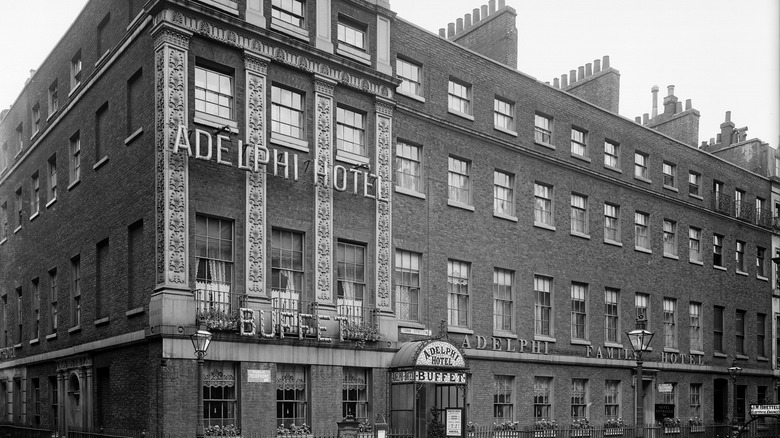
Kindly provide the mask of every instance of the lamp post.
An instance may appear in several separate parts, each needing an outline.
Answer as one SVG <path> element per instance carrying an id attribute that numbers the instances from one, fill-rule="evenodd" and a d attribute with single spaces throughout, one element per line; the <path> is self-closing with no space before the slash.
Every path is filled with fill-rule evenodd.
<path id="1" fill-rule="evenodd" d="M 196 431 L 196 437 L 203 437 L 203 412 L 204 408 L 203 399 L 203 367 L 204 359 L 211 341 L 212 335 L 211 333 L 205 330 L 199 330 L 190 335 L 197 359 L 197 377 L 198 409 Z"/>
<path id="2" fill-rule="evenodd" d="M 736 363 L 732 363 L 732 366 L 727 369 L 730 377 L 732 381 L 733 401 L 733 414 L 734 422 L 736 425 L 738 412 L 737 395 L 737 379 L 742 371 L 741 367 L 736 366 Z"/>
<path id="3" fill-rule="evenodd" d="M 654 334 L 644 328 L 645 321 L 637 319 L 637 328 L 625 333 L 630 341 L 636 359 L 637 367 L 637 379 L 636 392 L 637 396 L 636 407 L 636 420 L 635 437 L 643 437 L 644 418 L 642 370 L 643 362 L 642 352 L 647 351 Z"/>

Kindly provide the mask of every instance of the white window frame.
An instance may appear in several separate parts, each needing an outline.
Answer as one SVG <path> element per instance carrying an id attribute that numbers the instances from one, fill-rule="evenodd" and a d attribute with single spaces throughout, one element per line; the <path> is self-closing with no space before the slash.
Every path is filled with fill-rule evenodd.
<path id="1" fill-rule="evenodd" d="M 82 78 L 83 66 L 81 52 L 81 50 L 79 50 L 70 61 L 70 83 L 71 93 L 80 86 Z"/>
<path id="2" fill-rule="evenodd" d="M 514 115 L 515 113 L 515 105 L 512 101 L 496 96 L 494 99 L 494 128 L 501 131 L 514 135 L 516 136 Z"/>
<path id="3" fill-rule="evenodd" d="M 605 140 L 604 146 L 605 150 L 604 155 L 604 166 L 609 168 L 616 169 L 620 169 L 620 147 L 619 143 L 609 140 Z"/>
<path id="4" fill-rule="evenodd" d="M 663 179 L 663 183 L 664 187 L 668 188 L 672 188 L 676 189 L 677 181 L 677 166 L 673 163 L 665 161 L 662 164 Z"/>
<path id="5" fill-rule="evenodd" d="M 473 120 L 472 113 L 472 85 L 466 82 L 450 78 L 448 84 L 448 111 L 454 114 L 464 116 Z"/>
<path id="6" fill-rule="evenodd" d="M 534 141 L 543 145 L 552 146 L 553 142 L 553 118 L 539 113 L 535 113 L 534 126 Z"/>
<path id="7" fill-rule="evenodd" d="M 554 338 L 554 305 L 553 296 L 554 286 L 552 277 L 540 275 L 534 275 L 534 338 L 540 337 L 547 339 Z"/>
<path id="8" fill-rule="evenodd" d="M 350 108 L 338 105 L 336 109 L 336 139 L 337 159 L 355 160 L 360 163 L 368 163 L 368 155 L 366 133 L 366 114 Z"/>
<path id="9" fill-rule="evenodd" d="M 575 193 L 571 193 L 571 233 L 576 235 L 589 236 L 588 196 Z"/>
<path id="10" fill-rule="evenodd" d="M 605 310 L 605 331 L 604 338 L 606 343 L 619 344 L 621 339 L 620 310 L 620 293 L 619 289 L 606 287 L 604 296 Z M 610 326 L 612 322 L 614 325 L 614 339 L 610 339 Z"/>
<path id="11" fill-rule="evenodd" d="M 470 263 L 452 259 L 448 259 L 448 270 L 447 274 L 448 282 L 448 325 L 452 327 L 460 327 L 467 328 L 471 326 L 470 303 Z"/>
<path id="12" fill-rule="evenodd" d="M 664 219 L 663 224 L 663 232 L 664 254 L 666 256 L 677 258 L 678 254 L 677 235 L 677 222 L 672 220 Z"/>
<path id="13" fill-rule="evenodd" d="M 688 187 L 689 196 L 701 198 L 701 174 L 693 171 L 689 171 Z"/>
<path id="14" fill-rule="evenodd" d="M 422 65 L 403 58 L 397 57 L 396 60 L 396 75 L 403 80 L 397 89 L 397 92 L 404 95 L 416 98 L 420 100 L 424 101 L 423 94 L 423 82 Z"/>
<path id="15" fill-rule="evenodd" d="M 195 64 L 195 77 L 193 82 L 195 113 L 195 122 L 209 126 L 220 128 L 225 125 L 237 131 L 236 113 L 235 82 L 234 75 L 213 68 L 205 65 Z"/>
<path id="16" fill-rule="evenodd" d="M 513 282 L 514 272 L 509 270 L 498 268 L 494 268 L 493 277 L 493 328 L 494 332 L 512 332 L 514 329 L 514 299 Z"/>
<path id="17" fill-rule="evenodd" d="M 514 175 L 500 170 L 494 170 L 494 214 L 502 217 L 515 218 L 514 188 Z"/>
<path id="18" fill-rule="evenodd" d="M 395 303 L 395 309 L 397 318 L 401 320 L 414 321 L 416 322 L 420 320 L 421 260 L 421 255 L 417 253 L 400 249 L 396 249 L 395 262 L 395 286 L 396 290 Z M 408 298 L 408 302 L 404 302 L 401 298 L 405 294 Z"/>
<path id="19" fill-rule="evenodd" d="M 414 195 L 420 197 L 424 197 L 423 191 L 422 164 L 422 147 L 402 140 L 397 140 L 396 145 L 396 157 L 395 162 L 396 178 L 395 182 L 396 190 L 403 193 Z"/>
<path id="20" fill-rule="evenodd" d="M 634 159 L 635 167 L 634 172 L 635 178 L 646 180 L 649 180 L 648 165 L 649 159 L 649 155 L 642 152 L 636 151 L 635 154 L 635 161 Z"/>
<path id="21" fill-rule="evenodd" d="M 689 227 L 689 261 L 693 263 L 701 264 L 703 263 L 702 254 L 701 238 L 702 234 L 702 229 L 694 227 Z"/>
<path id="22" fill-rule="evenodd" d="M 571 302 L 571 339 L 585 341 L 589 340 L 588 301 L 588 284 L 582 283 L 572 282 L 570 290 Z M 581 327 L 582 333 L 578 332 Z"/>
<path id="23" fill-rule="evenodd" d="M 449 156 L 448 159 L 448 202 L 450 205 L 471 207 L 472 198 L 471 195 L 471 180 L 470 176 L 471 170 L 471 162 L 457 157 Z"/>
<path id="24" fill-rule="evenodd" d="M 677 317 L 677 299 L 665 297 L 663 300 L 663 314 L 664 336 L 664 347 L 676 350 L 678 347 L 678 341 L 676 317 Z"/>
<path id="25" fill-rule="evenodd" d="M 553 201 L 554 197 L 554 186 L 537 182 L 534 185 L 534 225 L 549 228 L 554 228 L 554 205 Z"/>
<path id="26" fill-rule="evenodd" d="M 622 245 L 621 242 L 620 209 L 620 205 L 609 203 L 604 203 L 604 216 L 605 220 L 604 231 L 604 238 L 605 242 L 613 243 Z M 610 225 L 614 222 L 614 226 Z"/>
<path id="27" fill-rule="evenodd" d="M 301 92 L 292 88 L 277 84 L 272 84 L 271 89 L 271 141 L 292 148 L 308 152 L 308 143 L 305 130 L 306 122 L 306 108 L 305 95 Z"/>
<path id="28" fill-rule="evenodd" d="M 698 302 L 689 302 L 689 339 L 691 351 L 703 351 L 702 312 L 702 304 Z"/>
<path id="29" fill-rule="evenodd" d="M 582 157 L 587 157 L 587 140 L 588 134 L 585 130 L 575 127 L 571 127 L 571 154 L 575 156 Z"/>
<path id="30" fill-rule="evenodd" d="M 635 249 L 647 252 L 651 251 L 650 228 L 649 221 L 650 223 L 650 216 L 646 213 L 637 211 L 635 214 Z"/>

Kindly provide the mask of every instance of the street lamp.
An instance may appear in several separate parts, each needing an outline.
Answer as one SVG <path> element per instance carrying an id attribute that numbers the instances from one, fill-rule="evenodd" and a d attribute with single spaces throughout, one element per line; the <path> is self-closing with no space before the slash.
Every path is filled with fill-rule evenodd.
<path id="1" fill-rule="evenodd" d="M 737 395 L 737 378 L 741 373 L 743 368 L 736 366 L 736 362 L 733 362 L 731 367 L 727 369 L 730 377 L 732 381 L 733 390 L 733 410 L 734 408 L 733 417 L 736 424 L 738 412 Z"/>
<path id="2" fill-rule="evenodd" d="M 636 420 L 635 437 L 643 437 L 644 418 L 642 370 L 643 360 L 642 353 L 648 351 L 649 345 L 655 333 L 645 330 L 643 321 L 637 320 L 637 326 L 643 326 L 625 333 L 629 339 L 635 356 L 637 365 L 637 387 L 636 392 L 637 396 L 636 407 Z"/>
<path id="3" fill-rule="evenodd" d="M 203 399 L 203 367 L 204 359 L 211 341 L 212 335 L 211 333 L 205 330 L 199 330 L 190 335 L 197 359 L 197 381 L 198 386 L 197 390 L 198 394 L 198 413 L 196 429 L 196 437 L 203 437 L 203 412 L 204 408 Z"/>

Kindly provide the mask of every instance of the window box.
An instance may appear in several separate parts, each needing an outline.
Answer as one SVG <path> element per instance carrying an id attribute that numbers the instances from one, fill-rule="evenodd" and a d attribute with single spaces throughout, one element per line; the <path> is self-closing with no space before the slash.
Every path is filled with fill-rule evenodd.
<path id="1" fill-rule="evenodd" d="M 591 435 L 592 430 L 590 429 L 572 429 L 571 432 L 570 436 L 573 437 L 590 437 Z"/>
<path id="2" fill-rule="evenodd" d="M 510 430 L 506 430 L 504 431 L 494 431 L 493 434 L 493 438 L 519 438 L 520 434 L 519 435 L 519 431 Z"/>
<path id="3" fill-rule="evenodd" d="M 664 427 L 663 432 L 665 435 L 674 434 L 680 434 L 681 432 L 681 427 L 677 426 L 675 427 Z"/>
<path id="4" fill-rule="evenodd" d="M 554 438 L 556 435 L 556 430 L 552 429 L 548 430 L 546 430 L 534 431 L 534 438 Z"/>
<path id="5" fill-rule="evenodd" d="M 609 429 L 605 429 L 603 435 L 606 436 L 622 436 L 625 429 L 621 428 L 611 428 Z"/>
<path id="6" fill-rule="evenodd" d="M 690 433 L 703 433 L 705 430 L 705 426 L 703 425 L 692 425 L 690 428 Z"/>

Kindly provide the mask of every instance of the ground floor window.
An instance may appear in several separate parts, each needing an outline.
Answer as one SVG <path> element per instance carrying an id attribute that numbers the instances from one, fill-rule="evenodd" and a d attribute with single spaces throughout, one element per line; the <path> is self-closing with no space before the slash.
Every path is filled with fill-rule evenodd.
<path id="1" fill-rule="evenodd" d="M 206 362 L 203 382 L 204 428 L 218 426 L 222 428 L 230 425 L 237 426 L 237 392 L 235 364 L 230 362 Z"/>
<path id="2" fill-rule="evenodd" d="M 355 368 L 344 368 L 342 387 L 342 417 L 352 416 L 358 420 L 368 420 L 368 391 L 369 381 L 367 369 Z"/>
<path id="3" fill-rule="evenodd" d="M 534 384 L 533 402 L 534 406 L 534 421 L 546 420 L 551 419 L 552 407 L 551 389 L 552 389 L 552 377 L 534 377 Z"/>
<path id="4" fill-rule="evenodd" d="M 280 364 L 277 368 L 277 393 L 276 397 L 277 403 L 277 426 L 293 431 L 298 427 L 305 423 L 310 424 L 307 413 L 307 383 L 306 368 L 302 366 Z"/>

